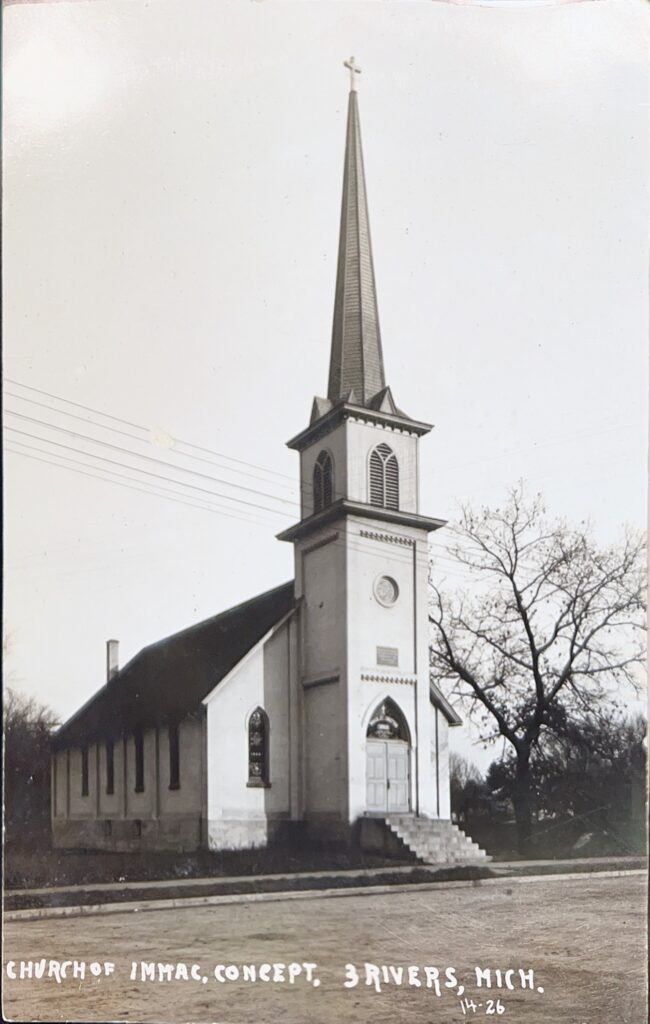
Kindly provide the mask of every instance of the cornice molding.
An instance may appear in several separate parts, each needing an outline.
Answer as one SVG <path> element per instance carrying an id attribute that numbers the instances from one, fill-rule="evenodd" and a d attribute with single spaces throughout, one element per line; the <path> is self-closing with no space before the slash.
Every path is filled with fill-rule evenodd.
<path id="1" fill-rule="evenodd" d="M 361 671 L 361 680 L 385 684 L 392 683 L 411 685 L 415 685 L 417 681 L 417 677 L 413 675 L 395 674 L 388 674 L 376 672 L 365 672 Z"/>
<path id="2" fill-rule="evenodd" d="M 369 539 L 377 540 L 381 542 L 391 543 L 412 548 L 415 544 L 415 540 L 404 536 L 362 529 L 358 532 L 360 536 Z"/>
<path id="3" fill-rule="evenodd" d="M 436 519 L 412 513 L 388 509 L 346 499 L 340 499 L 334 503 L 304 519 L 276 535 L 278 539 L 291 542 L 302 538 L 321 528 L 347 516 L 354 516 L 362 519 L 410 527 L 428 532 L 432 532 L 446 525 L 446 520 Z"/>
<path id="4" fill-rule="evenodd" d="M 287 447 L 300 451 L 308 447 L 329 433 L 343 421 L 348 420 L 375 425 L 390 431 L 415 436 L 421 436 L 430 432 L 434 427 L 430 424 L 344 402 L 340 402 L 329 412 L 287 442 Z"/>

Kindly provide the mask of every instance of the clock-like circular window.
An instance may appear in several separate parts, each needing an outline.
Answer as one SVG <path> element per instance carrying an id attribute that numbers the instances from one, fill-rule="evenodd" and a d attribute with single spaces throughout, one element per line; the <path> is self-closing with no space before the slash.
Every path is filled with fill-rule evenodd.
<path id="1" fill-rule="evenodd" d="M 378 602 L 387 607 L 394 605 L 398 598 L 399 594 L 399 588 L 397 583 L 393 578 L 386 575 L 381 575 L 376 580 L 374 586 L 374 594 Z"/>

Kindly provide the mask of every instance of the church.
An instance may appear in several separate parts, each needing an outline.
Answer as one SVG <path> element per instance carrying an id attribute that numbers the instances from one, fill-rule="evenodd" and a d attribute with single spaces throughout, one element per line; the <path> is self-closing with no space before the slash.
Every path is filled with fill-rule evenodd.
<path id="1" fill-rule="evenodd" d="M 301 518 L 277 537 L 294 548 L 295 579 L 149 646 L 120 669 L 116 641 L 108 641 L 106 685 L 59 729 L 53 740 L 51 797 L 53 841 L 58 848 L 130 850 L 232 850 L 262 846 L 290 834 L 447 863 L 477 861 L 486 855 L 450 822 L 448 731 L 461 721 L 430 676 L 428 605 L 428 534 L 444 526 L 444 520 L 423 514 L 419 507 L 419 445 L 432 426 L 400 410 L 385 377 L 371 244 L 354 62 L 351 58 L 339 247 L 327 397 L 314 397 L 309 424 L 287 443 L 300 457 Z"/>

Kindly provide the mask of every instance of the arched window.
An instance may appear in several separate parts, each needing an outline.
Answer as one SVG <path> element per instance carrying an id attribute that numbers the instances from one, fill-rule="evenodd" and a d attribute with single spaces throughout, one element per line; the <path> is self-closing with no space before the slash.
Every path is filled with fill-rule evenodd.
<path id="1" fill-rule="evenodd" d="M 331 456 L 326 450 L 320 452 L 315 464 L 313 476 L 313 496 L 314 512 L 317 512 L 329 505 L 333 499 L 333 464 Z"/>
<path id="2" fill-rule="evenodd" d="M 370 721 L 367 732 L 367 738 L 384 739 L 398 739 L 409 742 L 409 729 L 403 714 L 397 705 L 388 697 L 375 710 Z"/>
<path id="3" fill-rule="evenodd" d="M 268 716 L 262 708 L 258 707 L 251 714 L 248 725 L 248 786 L 264 787 L 270 785 L 269 772 L 269 723 Z"/>
<path id="4" fill-rule="evenodd" d="M 399 469 L 397 459 L 391 448 L 383 442 L 373 450 L 370 457 L 369 478 L 370 503 L 377 506 L 395 510 L 399 510 Z"/>

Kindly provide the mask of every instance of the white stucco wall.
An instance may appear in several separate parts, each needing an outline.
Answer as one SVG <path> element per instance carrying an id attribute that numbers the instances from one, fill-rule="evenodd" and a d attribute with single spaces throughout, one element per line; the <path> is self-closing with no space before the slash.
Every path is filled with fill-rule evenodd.
<path id="1" fill-rule="evenodd" d="M 398 705 L 407 719 L 412 741 L 410 768 L 412 809 L 435 817 L 437 804 L 430 754 L 429 670 L 428 657 L 428 543 L 426 531 L 374 521 L 370 510 L 369 517 L 349 517 L 325 528 L 296 543 L 297 596 L 302 597 L 302 679 L 307 688 L 321 677 L 339 679 L 315 690 L 305 689 L 305 814 L 333 814 L 337 805 L 342 819 L 352 821 L 366 810 L 366 733 L 369 713 L 388 694 Z M 349 419 L 302 455 L 304 501 L 311 502 L 311 476 L 317 453 L 325 447 L 334 456 L 338 489 L 343 475 L 344 496 L 366 503 L 368 499 L 368 459 L 374 446 L 385 441 L 396 453 L 400 468 L 400 510 L 418 512 L 417 437 Z M 376 599 L 375 584 L 383 574 L 396 581 L 400 594 L 395 604 L 387 608 Z M 339 733 L 331 726 L 339 717 Z"/>
<path id="2" fill-rule="evenodd" d="M 306 683 L 325 674 L 335 674 L 341 671 L 345 661 L 345 610 L 346 594 L 345 571 L 345 544 L 338 532 L 326 528 L 308 542 L 297 547 L 296 576 L 299 584 L 297 596 L 303 599 L 300 614 L 301 636 L 301 674 Z"/>
<path id="3" fill-rule="evenodd" d="M 290 812 L 291 768 L 290 745 L 296 738 L 290 736 L 289 677 L 290 640 L 289 625 L 286 621 L 265 641 L 252 650 L 205 700 L 207 719 L 207 787 L 208 843 L 211 849 L 234 849 L 265 845 L 268 837 L 268 822 L 288 817 Z M 248 786 L 248 720 L 257 707 L 263 708 L 269 718 L 269 787 Z"/>
<path id="4" fill-rule="evenodd" d="M 369 502 L 369 460 L 371 451 L 379 444 L 387 444 L 394 452 L 398 461 L 399 472 L 400 510 L 415 513 L 418 505 L 417 454 L 418 437 L 411 435 L 349 418 L 343 422 L 324 438 L 311 445 L 301 453 L 302 519 L 313 513 L 313 475 L 314 465 L 321 451 L 327 450 L 333 459 L 334 469 L 334 498 L 345 497 L 353 501 L 365 503 Z"/>
<path id="5" fill-rule="evenodd" d="M 348 517 L 345 528 L 347 567 L 347 694 L 350 728 L 348 740 L 349 813 L 351 821 L 364 812 L 366 804 L 366 731 L 371 711 L 386 695 L 393 699 L 406 718 L 411 736 L 410 778 L 411 782 L 411 809 L 435 817 L 435 795 L 431 772 L 430 741 L 427 581 L 428 577 L 427 539 L 424 531 L 405 527 L 381 526 L 356 517 Z M 375 583 L 382 574 L 398 583 L 399 595 L 393 606 L 385 607 L 375 597 Z M 397 648 L 397 667 L 379 664 L 377 647 Z"/>
<path id="6" fill-rule="evenodd" d="M 336 682 L 310 687 L 304 693 L 305 804 L 305 815 L 308 820 L 327 818 L 345 819 L 347 805 L 345 747 L 346 726 L 341 691 L 341 682 Z"/>
<path id="7" fill-rule="evenodd" d="M 432 780 L 436 799 L 436 815 L 442 819 L 450 819 L 451 815 L 450 804 L 449 747 L 449 724 L 444 714 L 432 705 L 430 706 L 431 738 L 430 748 L 431 754 Z"/>
<path id="8" fill-rule="evenodd" d="M 316 442 L 301 452 L 300 460 L 301 488 L 301 518 L 306 518 L 314 512 L 313 498 L 313 475 L 315 463 L 321 451 L 326 450 L 332 456 L 334 470 L 333 481 L 333 495 L 335 500 L 346 495 L 347 487 L 347 469 L 346 424 L 342 423 L 323 439 Z"/>

